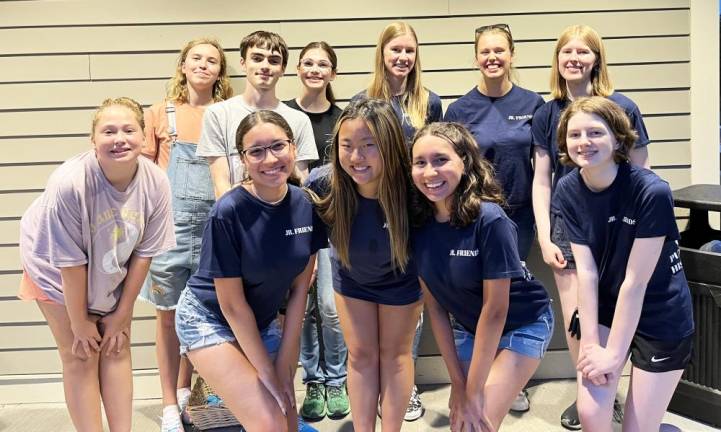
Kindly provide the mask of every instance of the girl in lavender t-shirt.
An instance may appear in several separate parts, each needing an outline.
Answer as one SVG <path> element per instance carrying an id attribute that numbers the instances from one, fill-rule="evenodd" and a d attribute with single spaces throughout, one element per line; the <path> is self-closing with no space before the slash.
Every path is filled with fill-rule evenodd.
<path id="1" fill-rule="evenodd" d="M 104 100 L 94 115 L 91 139 L 94 149 L 69 159 L 53 173 L 43 194 L 31 204 L 21 220 L 20 252 L 24 271 L 19 297 L 37 302 L 51 329 L 61 358 L 66 402 L 76 430 L 102 430 L 100 403 L 101 396 L 111 430 L 131 430 L 132 386 L 130 348 L 130 325 L 134 303 L 153 257 L 176 245 L 169 203 L 169 184 L 164 172 L 151 162 L 139 157 L 144 142 L 142 107 L 130 98 L 122 98 Z"/>

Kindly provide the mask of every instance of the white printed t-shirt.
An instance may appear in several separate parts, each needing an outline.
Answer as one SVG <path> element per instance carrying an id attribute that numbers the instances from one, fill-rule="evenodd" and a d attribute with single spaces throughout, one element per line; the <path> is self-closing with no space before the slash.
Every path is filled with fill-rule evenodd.
<path id="1" fill-rule="evenodd" d="M 142 157 L 138 158 L 139 165 L 135 177 L 124 192 L 120 192 L 111 185 L 102 172 L 93 149 L 67 160 L 51 175 L 45 190 L 31 205 L 22 217 L 21 224 L 20 250 L 23 267 L 32 281 L 54 302 L 65 304 L 60 268 L 87 265 L 88 313 L 104 315 L 114 310 L 120 297 L 130 258 L 133 253 L 140 257 L 153 257 L 176 246 L 170 202 L 170 187 L 166 174 L 151 162 Z"/>

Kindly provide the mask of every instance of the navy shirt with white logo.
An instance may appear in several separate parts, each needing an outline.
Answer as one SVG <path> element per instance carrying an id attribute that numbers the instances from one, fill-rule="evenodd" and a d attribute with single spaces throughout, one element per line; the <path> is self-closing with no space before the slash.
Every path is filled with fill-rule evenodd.
<path id="1" fill-rule="evenodd" d="M 242 187 L 236 187 L 221 197 L 213 207 L 204 230 L 198 271 L 188 280 L 188 287 L 206 307 L 223 319 L 214 284 L 214 278 L 241 278 L 246 299 L 254 314 L 258 329 L 265 329 L 274 319 L 294 280 L 305 268 L 311 255 L 328 243 L 325 227 L 317 216 L 307 195 L 299 188 L 289 185 L 289 190 L 284 199 L 277 205 L 270 205 L 258 199 Z"/>
<path id="2" fill-rule="evenodd" d="M 497 178 L 503 189 L 508 205 L 512 209 L 531 204 L 531 189 L 533 174 L 531 163 L 532 155 L 532 142 L 531 125 L 534 113 L 544 102 L 541 96 L 536 93 L 514 85 L 508 93 L 501 97 L 489 97 L 483 94 L 475 87 L 448 107 L 443 121 L 461 123 L 471 132 L 485 157 L 494 165 Z"/>
<path id="3" fill-rule="evenodd" d="M 560 179 L 573 169 L 560 163 L 557 137 L 557 131 L 562 111 L 569 105 L 570 101 L 555 99 L 546 103 L 536 111 L 532 128 L 534 145 L 543 149 L 549 154 L 552 164 L 553 176 L 552 191 L 554 191 Z M 650 141 L 639 107 L 630 99 L 617 91 L 606 98 L 618 104 L 626 112 L 632 127 L 638 134 L 638 138 L 634 148 L 640 148 L 648 145 Z M 560 211 L 556 203 L 556 199 L 551 199 L 551 210 L 557 215 Z"/>
<path id="4" fill-rule="evenodd" d="M 378 200 L 365 198 L 357 194 L 357 211 L 352 223 L 349 250 L 350 268 L 344 267 L 338 258 L 335 249 L 331 243 L 331 258 L 334 289 L 342 295 L 380 304 L 393 305 L 404 305 L 413 303 L 420 299 L 421 291 L 415 262 L 411 256 L 404 273 L 393 267 L 391 260 L 390 239 L 384 214 Z"/>
<path id="5" fill-rule="evenodd" d="M 593 192 L 586 186 L 577 168 L 560 180 L 557 191 L 558 204 L 564 219 L 570 241 L 576 244 L 588 246 L 592 253 L 598 270 L 598 291 L 599 323 L 610 327 L 633 244 L 636 238 L 666 237 L 662 250 L 646 289 L 637 332 L 647 338 L 662 340 L 682 339 L 693 333 L 694 328 L 690 293 L 681 262 L 678 244 L 679 234 L 674 216 L 672 195 L 668 184 L 651 171 L 622 163 L 612 184 L 602 192 Z"/>
<path id="6" fill-rule="evenodd" d="M 483 303 L 483 280 L 512 279 L 510 290 L 509 307 L 504 333 L 535 321 L 548 305 L 548 296 L 542 285 L 535 281 L 527 281 L 518 255 L 515 225 L 497 204 L 483 202 L 480 214 L 476 221 L 464 227 L 455 227 L 447 223 L 440 223 L 432 219 L 414 232 L 413 246 L 419 274 L 438 303 L 448 312 L 468 331 L 474 334 L 480 315 Z"/>
<path id="7" fill-rule="evenodd" d="M 402 96 L 393 96 L 389 101 L 400 123 L 405 138 L 407 143 L 411 142 L 417 130 L 412 124 L 409 116 L 406 112 L 402 104 Z M 442 102 L 439 96 L 432 91 L 428 91 L 428 98 L 426 119 L 425 124 L 441 121 L 443 116 L 442 107 Z M 352 97 L 351 102 L 363 98 L 367 98 L 367 92 L 364 90 Z"/>

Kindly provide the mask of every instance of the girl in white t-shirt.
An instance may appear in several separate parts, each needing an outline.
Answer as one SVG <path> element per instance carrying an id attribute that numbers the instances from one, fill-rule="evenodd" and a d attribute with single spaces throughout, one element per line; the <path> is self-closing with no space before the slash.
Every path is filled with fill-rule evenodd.
<path id="1" fill-rule="evenodd" d="M 132 385 L 130 346 L 130 327 L 134 303 L 148 270 L 151 258 L 173 247 L 175 243 L 170 205 L 170 190 L 166 174 L 151 162 L 139 157 L 144 140 L 142 107 L 132 99 L 122 97 L 104 101 L 93 116 L 91 142 L 94 148 L 68 160 L 51 175 L 44 193 L 26 210 L 21 222 L 20 250 L 24 271 L 19 298 L 36 301 L 47 321 L 57 344 L 63 368 L 63 381 L 67 406 L 75 428 L 80 431 L 102 431 L 101 397 L 111 431 L 131 431 Z"/>

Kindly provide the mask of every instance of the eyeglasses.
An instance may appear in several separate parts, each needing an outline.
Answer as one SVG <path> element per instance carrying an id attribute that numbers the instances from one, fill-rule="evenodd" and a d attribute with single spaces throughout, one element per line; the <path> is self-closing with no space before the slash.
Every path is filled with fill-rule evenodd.
<path id="1" fill-rule="evenodd" d="M 475 35 L 478 36 L 483 33 L 490 30 L 497 29 L 504 31 L 511 35 L 511 30 L 509 25 L 504 23 L 501 23 L 497 24 L 493 24 L 479 27 L 475 29 Z"/>
<path id="2" fill-rule="evenodd" d="M 293 142 L 287 138 L 286 140 L 277 140 L 267 146 L 253 146 L 239 152 L 253 162 L 262 162 L 266 157 L 268 149 L 275 157 L 285 156 L 288 153 L 289 145 Z"/>
<path id="3" fill-rule="evenodd" d="M 306 71 L 309 71 L 316 67 L 322 71 L 327 71 L 332 69 L 332 64 L 324 61 L 320 61 L 316 64 L 313 60 L 307 59 L 299 63 L 300 68 Z"/>

